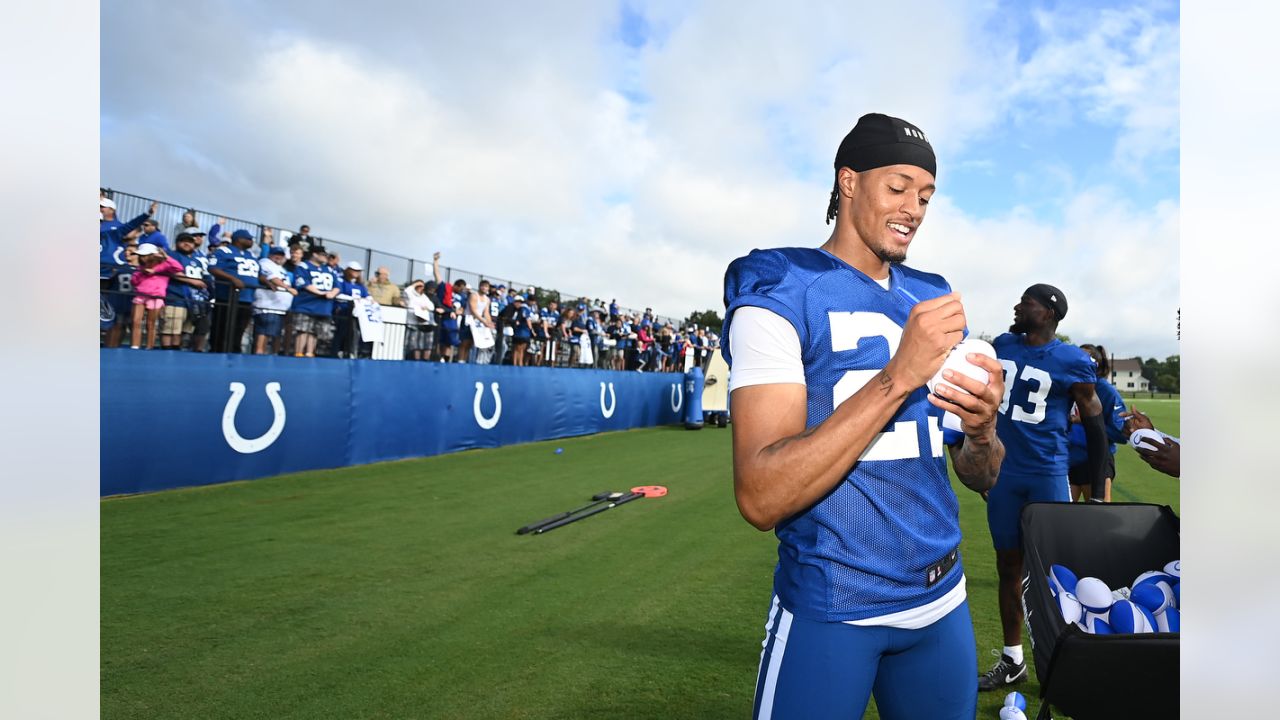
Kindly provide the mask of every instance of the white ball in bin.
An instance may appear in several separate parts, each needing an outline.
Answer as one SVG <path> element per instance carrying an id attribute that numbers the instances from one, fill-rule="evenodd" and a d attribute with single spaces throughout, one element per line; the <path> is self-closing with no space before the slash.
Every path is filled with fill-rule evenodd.
<path id="1" fill-rule="evenodd" d="M 1143 610 L 1129 601 L 1125 600 L 1119 600 L 1114 603 L 1108 615 L 1108 623 L 1114 632 L 1120 634 L 1131 634 L 1152 632 L 1152 626 Z"/>
<path id="2" fill-rule="evenodd" d="M 1100 579 L 1092 577 L 1080 578 L 1076 586 L 1075 596 L 1085 609 L 1094 613 L 1104 613 L 1109 609 L 1113 602 L 1110 588 Z"/>
<path id="3" fill-rule="evenodd" d="M 1135 581 L 1133 587 L 1136 592 L 1140 586 L 1148 586 L 1155 587 L 1158 591 L 1162 593 L 1164 599 L 1163 606 L 1166 607 L 1174 602 L 1173 586 L 1177 583 L 1176 579 L 1165 573 L 1157 571 L 1150 571 L 1139 576 Z"/>
<path id="4" fill-rule="evenodd" d="M 1180 579 L 1180 560 L 1175 560 L 1165 565 L 1164 572 L 1176 578 Z"/>
<path id="5" fill-rule="evenodd" d="M 1081 629 L 1090 634 L 1105 635 L 1114 634 L 1104 615 L 1086 612 L 1082 619 L 1077 625 Z"/>
<path id="6" fill-rule="evenodd" d="M 1073 593 L 1064 591 L 1056 596 L 1056 601 L 1065 622 L 1070 623 L 1074 623 L 1079 622 L 1083 615 L 1083 607 Z"/>
<path id="7" fill-rule="evenodd" d="M 1156 616 L 1156 631 L 1178 633 L 1180 632 L 1180 612 L 1177 608 L 1171 607 L 1164 612 Z"/>
<path id="8" fill-rule="evenodd" d="M 999 712 L 999 720 L 1028 720 L 1023 710 L 1013 706 L 1003 706 Z"/>
<path id="9" fill-rule="evenodd" d="M 1025 713 L 1027 706 L 1026 698 L 1020 693 L 1016 691 L 1008 693 L 1004 699 L 1003 706 L 1006 707 L 1015 707 Z"/>
<path id="10" fill-rule="evenodd" d="M 1057 595 L 1064 591 L 1071 593 L 1075 593 L 1078 580 L 1075 574 L 1068 568 L 1059 564 L 1054 564 L 1049 567 L 1048 579 L 1052 593 Z"/>

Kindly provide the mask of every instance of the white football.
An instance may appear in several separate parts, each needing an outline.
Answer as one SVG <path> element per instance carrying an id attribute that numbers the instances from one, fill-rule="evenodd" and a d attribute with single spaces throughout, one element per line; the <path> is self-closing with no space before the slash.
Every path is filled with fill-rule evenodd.
<path id="1" fill-rule="evenodd" d="M 999 720 L 1027 720 L 1026 716 L 1022 710 L 1015 706 L 1004 706 L 1000 709 L 999 716 Z"/>
<path id="2" fill-rule="evenodd" d="M 926 384 L 930 394 L 934 393 L 937 384 L 944 384 L 960 392 L 966 392 L 950 382 L 946 382 L 943 378 L 944 371 L 949 369 L 967 376 L 986 384 L 989 379 L 989 373 L 985 369 L 970 363 L 966 358 L 967 353 L 974 353 L 983 354 L 995 360 L 996 355 L 992 346 L 986 341 L 972 337 L 967 337 L 953 348 L 942 366 L 938 371 Z"/>
<path id="3" fill-rule="evenodd" d="M 1076 586 L 1075 596 L 1086 610 L 1095 613 L 1104 613 L 1109 609 L 1113 602 L 1110 588 L 1100 579 L 1092 577 L 1080 578 Z"/>
<path id="4" fill-rule="evenodd" d="M 1157 431 L 1143 428 L 1135 431 L 1129 437 L 1129 444 L 1136 449 L 1141 448 L 1152 450 L 1157 450 L 1160 446 L 1164 444 L 1164 435 Z"/>
<path id="5" fill-rule="evenodd" d="M 1076 597 L 1070 591 L 1063 591 L 1055 597 L 1065 622 L 1070 623 L 1075 623 L 1080 621 L 1083 614 L 1083 607 Z"/>

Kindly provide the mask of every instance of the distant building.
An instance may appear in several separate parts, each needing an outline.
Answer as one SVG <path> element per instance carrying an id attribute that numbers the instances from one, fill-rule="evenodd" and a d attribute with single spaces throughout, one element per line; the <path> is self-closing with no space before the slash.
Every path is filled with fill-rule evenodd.
<path id="1" fill-rule="evenodd" d="M 1142 375 L 1142 363 L 1141 358 L 1129 358 L 1121 359 L 1117 358 L 1112 360 L 1112 370 L 1110 380 L 1113 386 L 1122 391 L 1149 391 L 1149 383 Z"/>

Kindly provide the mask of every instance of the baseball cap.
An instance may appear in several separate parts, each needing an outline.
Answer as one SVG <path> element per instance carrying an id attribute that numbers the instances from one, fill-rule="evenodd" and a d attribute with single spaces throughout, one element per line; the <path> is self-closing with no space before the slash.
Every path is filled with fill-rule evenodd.
<path id="1" fill-rule="evenodd" d="M 244 229 L 237 229 L 232 233 L 231 238 L 233 240 L 240 240 L 245 239 L 252 240 L 253 236 L 250 232 Z"/>
<path id="2" fill-rule="evenodd" d="M 112 209 L 116 209 L 116 205 L 112 199 L 106 198 L 100 198 L 100 207 L 104 207 Z"/>
<path id="3" fill-rule="evenodd" d="M 136 249 L 136 253 L 140 256 L 145 256 L 155 254 L 159 252 L 159 248 L 154 244 L 149 242 L 147 243 L 141 243 Z"/>
<path id="4" fill-rule="evenodd" d="M 513 299 L 513 302 L 524 302 L 525 300 L 525 296 L 521 294 L 516 294 Z"/>
<path id="5" fill-rule="evenodd" d="M 840 144 L 834 162 L 835 170 L 848 167 L 857 172 L 891 165 L 904 164 L 920 167 L 936 177 L 936 157 L 927 137 L 918 127 L 902 119 L 878 113 L 870 113 L 862 116 Z"/>
<path id="6" fill-rule="evenodd" d="M 207 234 L 202 230 L 198 227 L 194 226 L 188 226 L 182 229 L 181 234 L 195 236 L 202 236 Z"/>
<path id="7" fill-rule="evenodd" d="M 311 253 L 327 254 L 326 249 L 321 245 L 317 244 L 313 244 L 310 248 Z"/>
<path id="8" fill-rule="evenodd" d="M 1054 311 L 1055 315 L 1058 320 L 1064 319 L 1068 308 L 1067 301 L 1062 291 L 1051 285 L 1040 283 L 1027 288 L 1025 294 L 1046 307 Z"/>
<path id="9" fill-rule="evenodd" d="M 362 266 L 359 262 L 355 261 L 351 261 L 346 264 L 345 269 L 361 271 L 364 270 Z"/>
<path id="10" fill-rule="evenodd" d="M 283 247 L 277 246 L 272 246 L 268 252 L 268 256 L 281 255 L 287 255 L 286 251 Z"/>

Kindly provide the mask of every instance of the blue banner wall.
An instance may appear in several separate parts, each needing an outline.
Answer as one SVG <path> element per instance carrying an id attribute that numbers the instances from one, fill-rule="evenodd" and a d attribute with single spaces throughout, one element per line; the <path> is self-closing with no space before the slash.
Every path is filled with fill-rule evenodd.
<path id="1" fill-rule="evenodd" d="M 684 416 L 683 375 L 608 371 L 386 361 L 287 358 L 117 349 L 101 351 L 101 494 L 107 496 L 256 478 L 303 470 L 338 467 L 677 422 Z"/>

